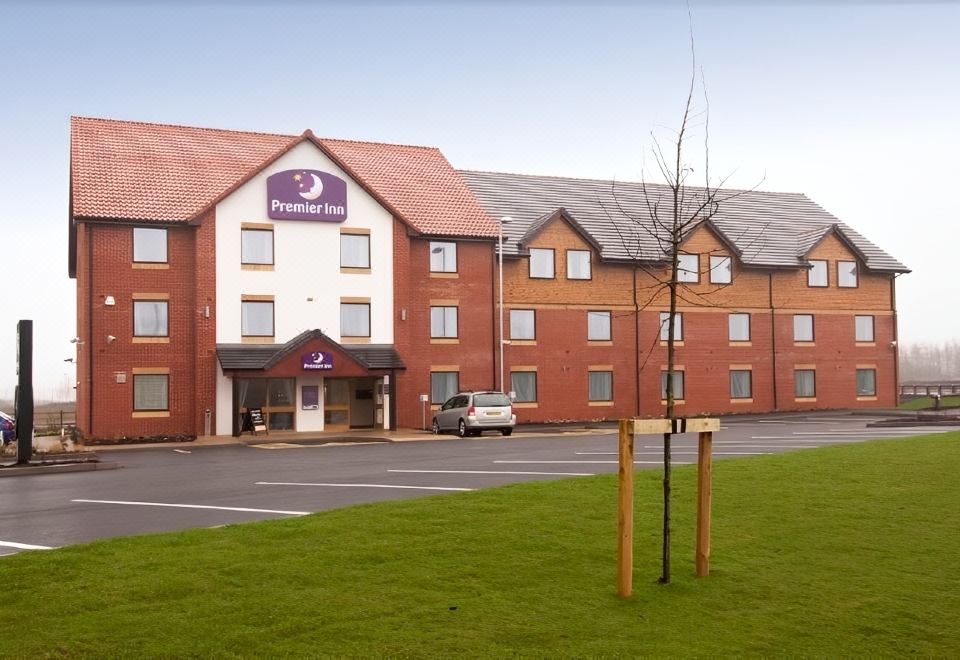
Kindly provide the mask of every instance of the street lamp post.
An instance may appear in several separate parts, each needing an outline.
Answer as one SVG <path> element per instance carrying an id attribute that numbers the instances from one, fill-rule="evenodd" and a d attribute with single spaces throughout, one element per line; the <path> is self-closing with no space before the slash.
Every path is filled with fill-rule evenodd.
<path id="1" fill-rule="evenodd" d="M 500 391 L 506 393 L 504 381 L 504 313 L 503 290 L 503 228 L 504 224 L 509 224 L 512 220 L 510 216 L 500 217 L 498 223 L 499 227 L 498 240 L 498 260 L 499 274 L 498 283 L 499 291 L 498 295 L 499 307 L 499 387 Z"/>

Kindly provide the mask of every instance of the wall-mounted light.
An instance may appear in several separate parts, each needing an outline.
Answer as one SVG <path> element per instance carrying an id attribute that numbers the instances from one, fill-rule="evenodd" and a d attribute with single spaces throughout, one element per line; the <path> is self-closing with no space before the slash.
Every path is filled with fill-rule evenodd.
<path id="1" fill-rule="evenodd" d="M 401 320 L 404 321 L 405 321 L 407 316 L 407 312 L 406 308 L 402 308 L 401 311 Z"/>
<path id="2" fill-rule="evenodd" d="M 210 318 L 210 306 L 206 305 L 203 312 L 204 318 Z"/>
<path id="3" fill-rule="evenodd" d="M 107 335 L 106 339 L 107 343 L 113 343 L 116 339 L 116 337 L 112 335 Z"/>
<path id="4" fill-rule="evenodd" d="M 81 341 L 79 337 L 75 337 L 70 339 L 70 343 L 77 344 L 82 344 L 85 343 Z"/>
<path id="5" fill-rule="evenodd" d="M 104 302 L 105 306 L 114 306 L 115 304 L 115 300 L 113 296 L 108 295 L 107 297 L 106 295 Z"/>

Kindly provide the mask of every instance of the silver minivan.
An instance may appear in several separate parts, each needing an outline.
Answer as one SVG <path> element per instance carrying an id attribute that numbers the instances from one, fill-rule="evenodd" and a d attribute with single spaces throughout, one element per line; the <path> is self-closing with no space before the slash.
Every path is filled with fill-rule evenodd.
<path id="1" fill-rule="evenodd" d="M 458 393 L 447 400 L 435 414 L 432 423 L 433 433 L 438 434 L 444 431 L 456 431 L 459 436 L 479 435 L 485 430 L 498 430 L 505 436 L 510 436 L 516 423 L 516 416 L 513 412 L 510 398 L 502 392 L 490 391 Z"/>

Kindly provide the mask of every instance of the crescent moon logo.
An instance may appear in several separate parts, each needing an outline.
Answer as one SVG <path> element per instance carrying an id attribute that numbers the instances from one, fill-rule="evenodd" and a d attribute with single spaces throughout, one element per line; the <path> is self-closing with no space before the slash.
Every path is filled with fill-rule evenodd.
<path id="1" fill-rule="evenodd" d="M 316 364 L 322 364 L 324 359 L 323 353 L 319 352 L 317 352 L 313 354 L 313 363 Z"/>
<path id="2" fill-rule="evenodd" d="M 310 188 L 303 192 L 297 193 L 303 198 L 310 201 L 315 200 L 320 197 L 323 191 L 323 184 L 320 178 L 315 173 L 310 173 L 310 177 L 312 178 L 312 184 Z"/>

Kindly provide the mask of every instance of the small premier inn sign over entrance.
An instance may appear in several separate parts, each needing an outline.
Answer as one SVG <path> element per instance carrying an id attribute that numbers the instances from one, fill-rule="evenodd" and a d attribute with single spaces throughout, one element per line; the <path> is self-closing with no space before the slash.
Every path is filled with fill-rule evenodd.
<path id="1" fill-rule="evenodd" d="M 334 366 L 333 354 L 325 352 L 312 352 L 302 354 L 302 368 L 305 370 L 331 370 Z"/>
<path id="2" fill-rule="evenodd" d="M 287 170 L 270 175 L 267 180 L 267 213 L 269 218 L 276 219 L 344 222 L 347 217 L 347 191 L 346 182 L 338 177 L 328 173 L 314 170 Z"/>

